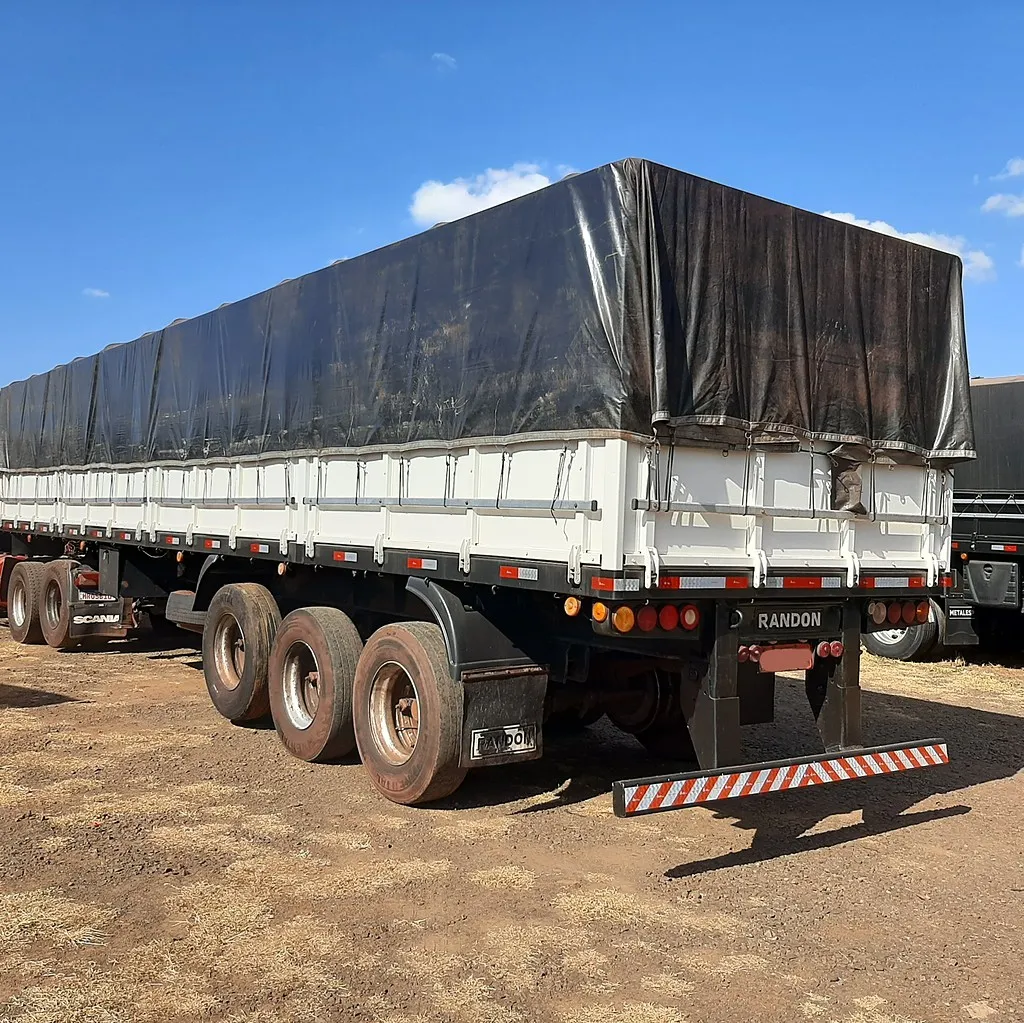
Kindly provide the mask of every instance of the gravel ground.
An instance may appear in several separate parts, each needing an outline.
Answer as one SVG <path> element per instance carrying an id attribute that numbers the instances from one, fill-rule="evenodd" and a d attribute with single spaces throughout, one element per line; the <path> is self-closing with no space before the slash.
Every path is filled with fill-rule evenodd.
<path id="1" fill-rule="evenodd" d="M 603 722 L 574 738 L 549 743 L 544 761 L 474 774 L 451 802 L 435 809 L 406 809 L 374 796 L 357 763 L 314 767 L 288 757 L 271 729 L 239 729 L 217 717 L 207 700 L 197 652 L 137 641 L 71 655 L 11 644 L 4 629 L 0 644 L 0 1020 L 22 1023 L 164 1023 L 181 1020 L 288 1021 L 658 1023 L 707 1020 L 836 1021 L 847 1023 L 1024 1019 L 1024 774 L 1024 672 L 999 666 L 953 663 L 906 666 L 865 658 L 865 724 L 873 742 L 940 736 L 950 741 L 950 767 L 624 821 L 611 814 L 610 782 L 656 769 L 635 743 Z M 816 733 L 800 687 L 781 685 L 777 724 L 747 730 L 750 760 L 814 752 Z"/>

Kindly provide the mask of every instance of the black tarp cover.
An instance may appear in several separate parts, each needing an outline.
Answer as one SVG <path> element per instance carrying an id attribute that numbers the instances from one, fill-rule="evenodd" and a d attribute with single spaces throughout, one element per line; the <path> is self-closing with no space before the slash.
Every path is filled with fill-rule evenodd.
<path id="1" fill-rule="evenodd" d="M 563 180 L 541 191 L 316 272 L 0 390 L 3 467 L 16 468 L 118 464 L 329 450 L 590 431 L 734 444 L 761 443 L 775 437 L 818 439 L 917 460 L 957 460 L 970 456 L 973 446 L 963 325 L 959 258 L 794 208 L 644 161 L 626 160 Z"/>
<path id="2" fill-rule="evenodd" d="M 956 469 L 954 483 L 957 492 L 1014 491 L 1024 497 L 1024 377 L 973 380 L 971 384 L 972 405 L 977 438 L 977 460 Z"/>

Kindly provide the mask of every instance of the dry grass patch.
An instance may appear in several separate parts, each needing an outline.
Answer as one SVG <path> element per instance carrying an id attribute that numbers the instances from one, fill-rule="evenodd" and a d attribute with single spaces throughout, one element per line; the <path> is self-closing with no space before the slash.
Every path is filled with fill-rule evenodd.
<path id="1" fill-rule="evenodd" d="M 575 1008 L 566 1013 L 563 1018 L 568 1023 L 686 1023 L 688 1017 L 678 1009 L 648 1002 L 635 1002 L 618 1006 L 607 1004 Z"/>
<path id="2" fill-rule="evenodd" d="M 342 831 L 316 832 L 304 835 L 303 840 L 311 844 L 349 851 L 364 851 L 372 848 L 372 842 L 369 834 L 362 832 Z"/>
<path id="3" fill-rule="evenodd" d="M 120 818 L 161 818 L 171 816 L 185 820 L 194 818 L 194 811 L 185 801 L 175 795 L 153 791 L 145 791 L 134 794 L 110 793 L 86 798 L 76 808 L 49 817 L 51 822 L 61 826 L 78 827 L 89 824 L 104 815 Z"/>
<path id="4" fill-rule="evenodd" d="M 733 936 L 741 930 L 739 919 L 724 914 L 686 912 L 673 903 L 652 903 L 612 888 L 569 891 L 557 896 L 553 903 L 556 908 L 574 921 L 585 924 L 610 924 L 622 927 L 649 926 L 667 927 L 677 931 L 691 931 Z"/>
<path id="5" fill-rule="evenodd" d="M 642 978 L 640 984 L 644 990 L 671 997 L 681 997 L 695 991 L 695 985 L 676 974 L 662 973 L 657 975 L 649 976 Z"/>
<path id="6" fill-rule="evenodd" d="M 41 889 L 16 893 L 0 893 L 0 954 L 11 955 L 22 952 L 40 941 L 61 948 L 105 943 L 107 934 L 104 929 L 117 915 L 114 911 L 73 901 L 65 897 L 59 889 Z"/>
<path id="7" fill-rule="evenodd" d="M 509 819 L 501 817 L 467 817 L 454 816 L 432 829 L 436 836 L 453 842 L 470 844 L 480 841 L 498 841 L 508 836 L 511 829 L 511 823 Z"/>
<path id="8" fill-rule="evenodd" d="M 522 891 L 532 889 L 536 882 L 536 874 L 529 870 L 511 864 L 477 871 L 469 875 L 469 880 L 487 889 L 494 890 L 518 890 Z"/>
<path id="9" fill-rule="evenodd" d="M 236 859 L 255 854 L 259 849 L 253 842 L 232 832 L 230 825 L 219 822 L 208 822 L 156 827 L 149 832 L 149 837 L 155 844 L 180 851 L 198 853 L 219 853 Z"/>

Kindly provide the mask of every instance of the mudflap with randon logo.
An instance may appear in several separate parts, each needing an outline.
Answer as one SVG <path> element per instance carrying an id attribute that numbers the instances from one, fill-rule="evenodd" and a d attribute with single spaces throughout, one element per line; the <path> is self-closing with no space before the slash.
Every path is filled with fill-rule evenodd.
<path id="1" fill-rule="evenodd" d="M 72 602 L 70 610 L 70 634 L 72 638 L 100 637 L 105 638 L 124 638 L 134 624 L 131 598 L 111 598 L 105 595 L 97 595 L 78 593 L 78 599 Z"/>
<path id="2" fill-rule="evenodd" d="M 542 726 L 548 677 L 546 671 L 541 668 L 525 671 L 520 668 L 463 674 L 464 702 L 461 765 L 474 768 L 537 759 L 542 755 Z"/>

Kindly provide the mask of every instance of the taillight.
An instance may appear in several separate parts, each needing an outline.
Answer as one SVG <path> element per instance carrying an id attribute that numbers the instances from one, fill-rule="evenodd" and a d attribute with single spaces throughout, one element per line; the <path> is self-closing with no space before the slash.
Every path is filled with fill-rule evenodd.
<path id="1" fill-rule="evenodd" d="M 930 606 L 928 601 L 923 601 L 917 605 L 916 614 L 917 623 L 923 623 L 927 622 L 930 616 Z"/>
<path id="2" fill-rule="evenodd" d="M 696 629 L 700 622 L 700 613 L 697 607 L 693 605 L 686 605 L 680 610 L 679 617 L 680 622 L 683 628 L 688 631 L 692 631 Z"/>
<path id="3" fill-rule="evenodd" d="M 661 608 L 658 617 L 659 623 L 661 628 L 666 631 L 671 631 L 677 628 L 679 624 L 679 613 L 677 608 L 672 605 L 666 605 Z"/>
<path id="4" fill-rule="evenodd" d="M 600 602 L 596 602 L 592 606 L 591 613 L 593 621 L 600 623 L 607 621 L 609 614 L 608 606 Z"/>
<path id="5" fill-rule="evenodd" d="M 649 632 L 655 629 L 658 624 L 658 612 L 652 605 L 645 605 L 639 609 L 636 615 L 636 623 L 639 629 L 643 632 Z"/>
<path id="6" fill-rule="evenodd" d="M 624 605 L 615 609 L 612 615 L 612 623 L 615 629 L 621 633 L 628 633 L 634 628 L 636 621 L 635 615 L 631 607 Z"/>
<path id="7" fill-rule="evenodd" d="M 740 646 L 738 650 L 738 659 L 739 663 L 746 663 L 749 659 L 749 651 L 748 647 L 744 646 Z"/>
<path id="8" fill-rule="evenodd" d="M 748 648 L 748 656 L 750 661 L 756 663 L 760 660 L 761 652 L 761 648 L 755 645 Z"/>
<path id="9" fill-rule="evenodd" d="M 887 612 L 887 618 L 890 624 L 896 625 L 900 622 L 902 614 L 900 604 L 894 603 L 889 606 Z"/>
<path id="10" fill-rule="evenodd" d="M 842 657 L 845 648 L 842 642 L 838 641 L 834 641 L 829 644 L 831 658 L 832 657 L 837 659 Z"/>
<path id="11" fill-rule="evenodd" d="M 826 658 L 831 656 L 831 644 L 827 641 L 823 641 L 818 644 L 817 651 L 817 655 L 821 658 Z"/>
<path id="12" fill-rule="evenodd" d="M 574 617 L 578 616 L 582 607 L 582 601 L 577 597 L 571 596 L 566 598 L 564 605 L 565 614 L 570 617 Z"/>
<path id="13" fill-rule="evenodd" d="M 901 608 L 901 616 L 904 623 L 910 625 L 916 623 L 917 610 L 916 606 L 911 602 L 905 602 Z"/>
<path id="14" fill-rule="evenodd" d="M 868 614 L 875 625 L 881 625 L 886 621 L 887 613 L 886 605 L 881 600 L 868 604 Z"/>

